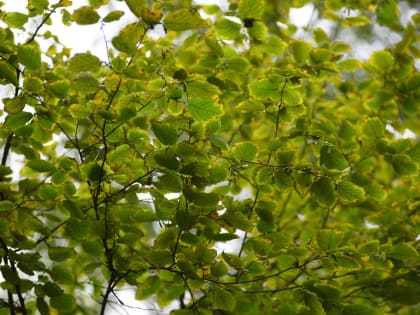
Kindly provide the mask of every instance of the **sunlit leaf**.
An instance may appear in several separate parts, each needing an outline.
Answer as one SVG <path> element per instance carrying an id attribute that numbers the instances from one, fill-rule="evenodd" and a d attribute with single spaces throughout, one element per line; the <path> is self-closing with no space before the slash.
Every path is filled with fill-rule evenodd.
<path id="1" fill-rule="evenodd" d="M 19 62 L 29 69 L 32 70 L 38 70 L 41 66 L 41 53 L 39 47 L 38 47 L 34 45 L 19 45 L 18 48 L 18 56 Z"/>

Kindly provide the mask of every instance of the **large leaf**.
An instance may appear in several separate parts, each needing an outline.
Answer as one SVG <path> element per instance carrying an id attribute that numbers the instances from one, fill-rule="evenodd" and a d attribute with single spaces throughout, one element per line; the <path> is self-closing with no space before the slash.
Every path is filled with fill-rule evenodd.
<path id="1" fill-rule="evenodd" d="M 152 123 L 152 130 L 155 135 L 162 144 L 168 145 L 172 145 L 176 143 L 178 138 L 178 134 L 177 130 L 173 127 L 167 124 L 159 123 Z"/>
<path id="2" fill-rule="evenodd" d="M 322 250 L 327 251 L 333 251 L 337 249 L 341 243 L 343 238 L 343 234 L 334 230 L 320 230 L 317 235 L 317 241 L 318 245 Z"/>
<path id="3" fill-rule="evenodd" d="M 216 309 L 231 311 L 233 311 L 235 307 L 236 300 L 234 295 L 229 291 L 222 287 L 218 285 L 214 285 L 211 291 L 211 294 L 212 306 Z"/>
<path id="4" fill-rule="evenodd" d="M 71 71 L 76 72 L 81 72 L 88 71 L 95 72 L 99 69 L 100 63 L 100 62 L 99 58 L 89 53 L 81 53 L 74 55 L 69 61 L 69 65 L 68 69 Z"/>
<path id="5" fill-rule="evenodd" d="M 264 0 L 242 0 L 239 2 L 238 9 L 238 14 L 240 18 L 244 20 L 247 19 L 256 19 L 261 18 L 264 12 L 264 9 L 265 5 Z"/>
<path id="6" fill-rule="evenodd" d="M 337 190 L 339 197 L 347 201 L 355 201 L 363 199 L 365 197 L 365 193 L 364 189 L 347 180 L 344 180 L 337 183 Z"/>

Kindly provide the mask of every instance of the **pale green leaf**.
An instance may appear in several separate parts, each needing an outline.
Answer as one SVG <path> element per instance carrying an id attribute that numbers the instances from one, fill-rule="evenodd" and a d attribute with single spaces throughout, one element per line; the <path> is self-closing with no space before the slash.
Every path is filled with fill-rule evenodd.
<path id="1" fill-rule="evenodd" d="M 4 128 L 12 130 L 25 126 L 27 122 L 31 120 L 33 116 L 31 113 L 27 112 L 21 112 L 14 114 L 10 114 L 7 116 L 5 121 L 3 127 Z"/>
<path id="2" fill-rule="evenodd" d="M 241 25 L 237 23 L 226 18 L 223 18 L 216 23 L 215 27 L 216 33 L 220 38 L 230 40 L 234 40 L 238 38 L 240 34 L 241 26 Z"/>
<path id="3" fill-rule="evenodd" d="M 236 300 L 233 294 L 229 291 L 222 287 L 218 285 L 214 285 L 212 290 L 211 291 L 211 296 L 212 304 L 213 308 L 222 310 L 233 311 L 235 307 L 236 301 Z"/>
<path id="4" fill-rule="evenodd" d="M 25 14 L 18 12 L 8 12 L 3 19 L 3 20 L 9 27 L 14 28 L 22 29 L 24 25 L 28 22 L 28 16 Z"/>
<path id="5" fill-rule="evenodd" d="M 126 3 L 129 8 L 134 15 L 139 18 L 141 17 L 143 8 L 146 8 L 147 6 L 146 0 L 125 0 Z"/>

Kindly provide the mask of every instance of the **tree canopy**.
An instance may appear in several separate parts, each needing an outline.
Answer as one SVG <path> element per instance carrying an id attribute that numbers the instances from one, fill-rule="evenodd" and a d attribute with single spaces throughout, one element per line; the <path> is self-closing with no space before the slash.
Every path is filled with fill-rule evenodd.
<path id="1" fill-rule="evenodd" d="M 104 314 L 112 308 L 122 311 L 133 307 L 120 300 L 121 289 L 131 289 L 137 300 L 150 302 L 174 315 L 247 314 L 300 314 L 323 315 L 420 314 L 420 212 L 419 170 L 420 148 L 418 139 L 395 137 L 406 129 L 419 134 L 419 6 L 416 1 L 378 0 L 330 0 L 313 2 L 313 19 L 302 29 L 291 23 L 289 12 L 312 2 L 304 0 L 283 1 L 231 0 L 226 5 L 198 4 L 188 0 L 90 0 L 79 6 L 68 0 L 28 0 L 25 12 L 1 10 L 5 4 L 0 1 L 0 81 L 2 86 L 0 144 L 0 247 L 1 265 L 0 314 Z M 110 39 L 103 35 L 106 59 L 88 51 L 73 53 L 54 32 L 54 22 L 67 27 L 95 25 L 100 36 L 108 24 L 118 31 Z M 365 60 L 355 54 L 357 41 L 391 34 L 398 40 L 374 52 Z"/>

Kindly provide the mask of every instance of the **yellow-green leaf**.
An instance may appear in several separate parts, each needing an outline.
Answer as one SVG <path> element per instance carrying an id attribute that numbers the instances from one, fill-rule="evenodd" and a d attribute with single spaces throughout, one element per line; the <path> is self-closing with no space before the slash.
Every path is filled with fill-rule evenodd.
<path id="1" fill-rule="evenodd" d="M 207 25 L 206 21 L 202 19 L 199 13 L 196 9 L 190 9 L 184 8 L 168 13 L 164 20 L 164 24 L 168 31 L 183 31 L 205 27 Z"/>
<path id="2" fill-rule="evenodd" d="M 68 69 L 73 72 L 82 72 L 86 71 L 95 72 L 99 69 L 100 65 L 100 59 L 94 55 L 93 55 L 89 53 L 80 53 L 75 55 L 69 60 L 69 64 Z"/>
<path id="3" fill-rule="evenodd" d="M 139 18 L 141 17 L 143 8 L 146 8 L 147 6 L 146 0 L 125 0 L 126 3 L 129 8 L 134 15 Z"/>
<path id="4" fill-rule="evenodd" d="M 340 181 L 337 185 L 337 190 L 339 197 L 346 201 L 351 201 L 349 202 L 360 200 L 364 198 L 365 197 L 365 193 L 364 189 L 347 180 L 342 180 L 344 181 Z"/>
<path id="5" fill-rule="evenodd" d="M 193 118 L 198 121 L 207 121 L 223 114 L 223 110 L 221 106 L 212 100 L 206 99 L 192 99 L 188 104 L 188 110 Z"/>
<path id="6" fill-rule="evenodd" d="M 4 16 L 3 20 L 9 27 L 14 28 L 22 29 L 25 24 L 26 24 L 28 20 L 28 16 L 25 14 L 18 12 L 9 12 Z"/>
<path id="7" fill-rule="evenodd" d="M 233 148 L 233 153 L 236 158 L 240 160 L 251 161 L 255 159 L 257 152 L 257 147 L 253 144 L 249 142 L 243 142 L 239 143 L 236 143 Z"/>
<path id="8" fill-rule="evenodd" d="M 96 10 L 93 7 L 89 6 L 82 6 L 75 10 L 72 15 L 72 20 L 78 24 L 81 25 L 88 25 L 97 23 L 99 21 L 100 17 Z"/>
<path id="9" fill-rule="evenodd" d="M 310 193 L 313 200 L 322 206 L 328 207 L 332 207 L 335 204 L 336 200 L 336 193 L 334 189 L 334 187 L 330 180 L 326 179 L 327 178 L 322 177 L 312 183 L 310 190 Z"/>
<path id="10" fill-rule="evenodd" d="M 41 55 L 40 48 L 36 45 L 32 44 L 30 45 L 19 45 L 18 48 L 18 58 L 19 62 L 25 66 L 27 68 L 31 70 L 38 70 L 41 66 Z"/>
<path id="11" fill-rule="evenodd" d="M 265 5 L 264 0 L 242 0 L 239 2 L 238 9 L 238 14 L 239 16 L 242 20 L 247 19 L 256 19 L 261 18 L 264 12 Z"/>

